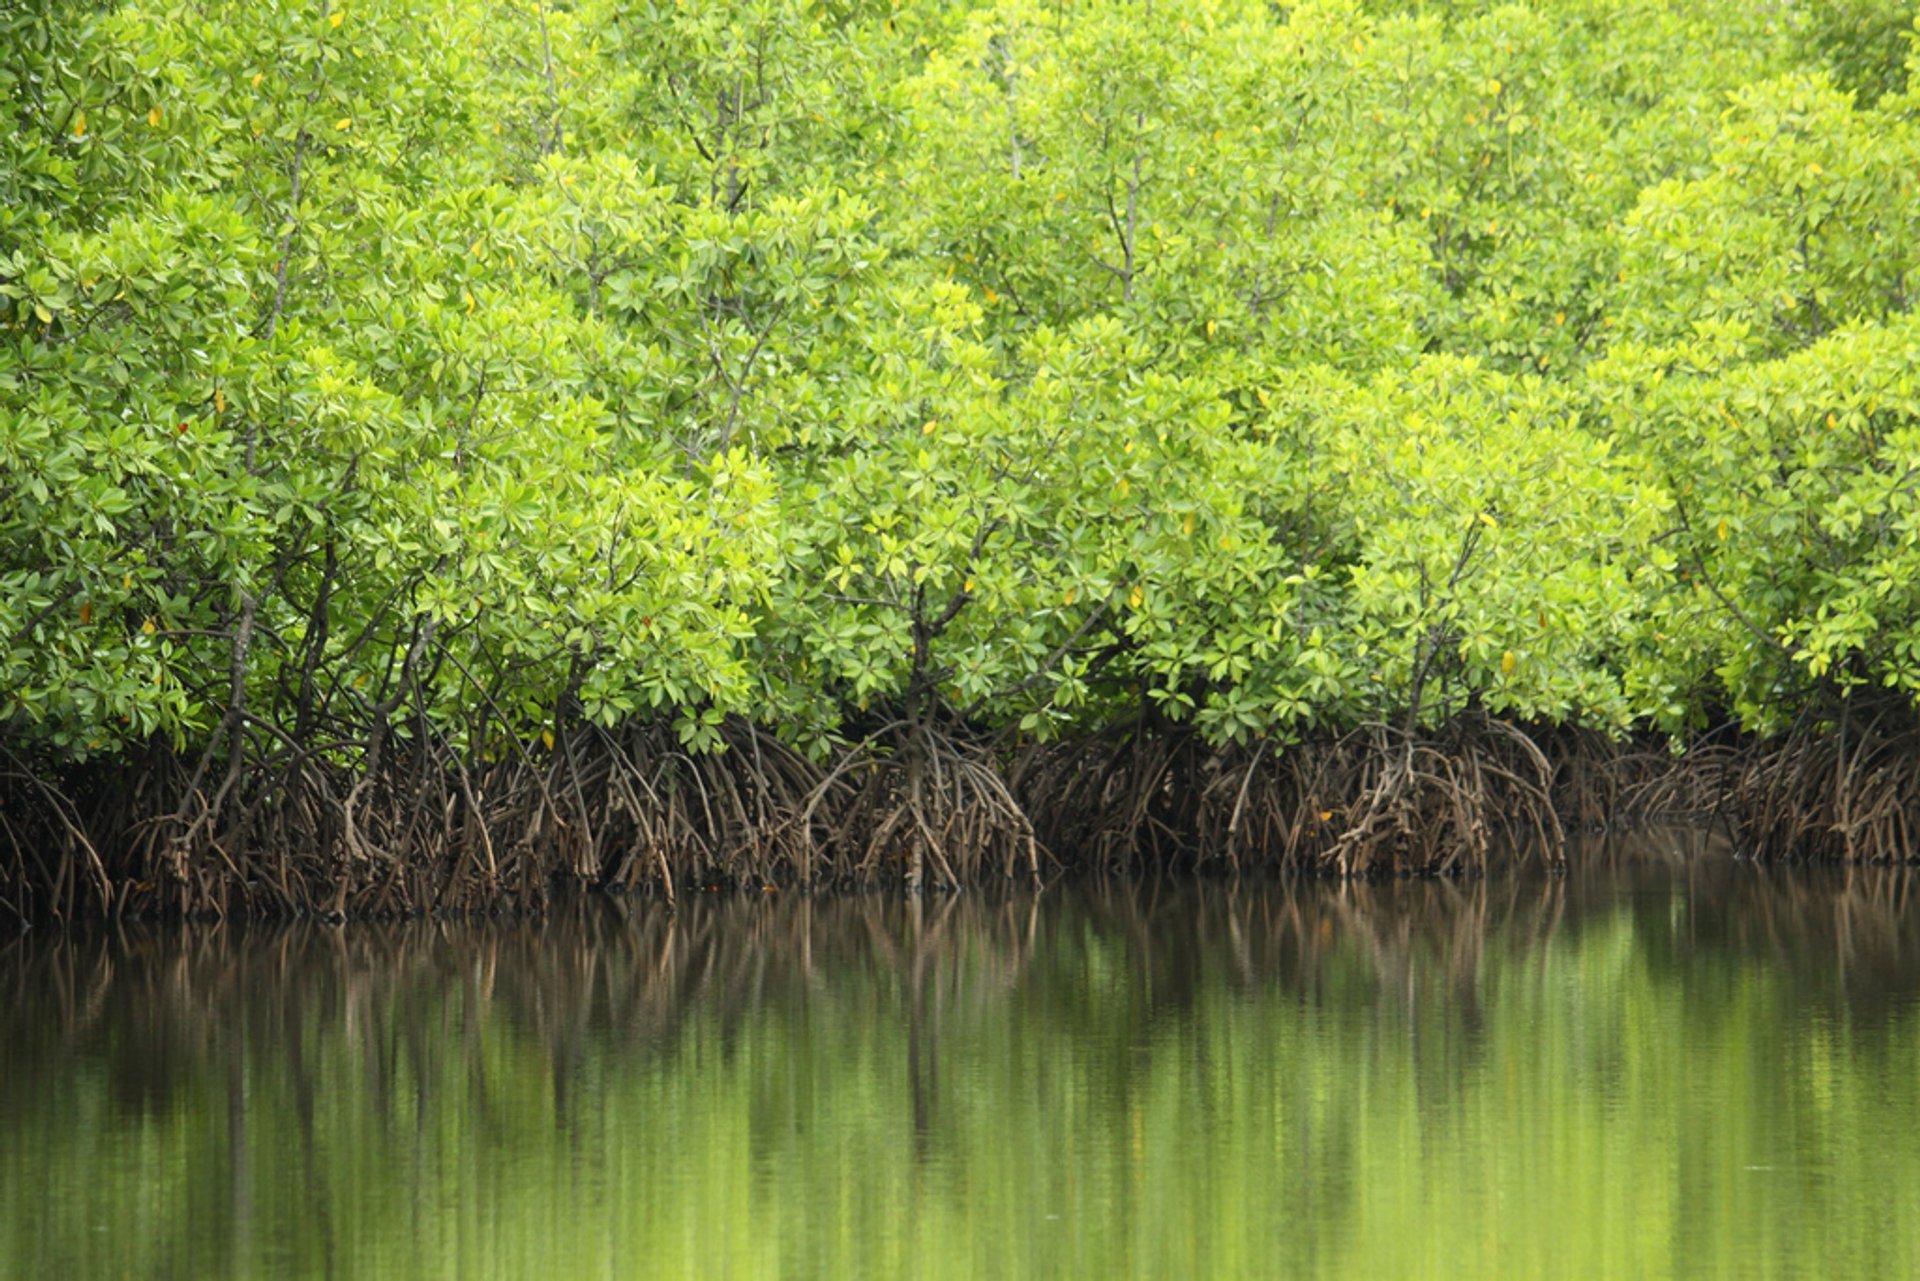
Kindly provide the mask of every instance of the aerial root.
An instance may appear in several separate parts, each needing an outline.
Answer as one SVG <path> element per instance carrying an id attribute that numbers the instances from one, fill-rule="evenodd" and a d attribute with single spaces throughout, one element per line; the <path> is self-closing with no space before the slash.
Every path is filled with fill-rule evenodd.
<path id="1" fill-rule="evenodd" d="M 1038 880 L 1050 867 L 1296 869 L 1346 876 L 1478 872 L 1510 856 L 1562 862 L 1569 832 L 1641 818 L 1718 819 L 1750 856 L 1868 860 L 1913 858 L 1920 829 L 1920 724 L 1906 707 L 1859 704 L 1842 719 L 1767 742 L 1712 741 L 1678 757 L 1653 740 L 1619 743 L 1585 732 L 1525 727 L 1474 714 L 1422 733 L 1380 723 L 1284 745 L 1210 746 L 1184 726 L 1127 724 L 1071 742 L 1001 751 L 957 725 L 899 718 L 817 761 L 740 717 L 716 727 L 724 750 L 690 753 L 666 722 L 608 730 L 576 723 L 535 746 L 516 741 L 477 756 L 413 727 L 383 752 L 319 754 L 285 742 L 244 770 L 156 749 L 113 765 L 57 773 L 0 753 L 0 919 L 105 915 L 308 917 L 545 909 L 558 883 L 679 898 L 691 888 L 879 885 L 944 888 L 996 879 Z"/>
<path id="2" fill-rule="evenodd" d="M 900 722 L 852 747 L 821 780 L 803 811 L 802 829 L 809 843 L 804 863 L 810 874 L 837 854 L 853 861 L 832 871 L 859 881 L 884 881 L 896 876 L 909 888 L 954 888 L 993 876 L 1037 880 L 1048 857 L 1025 808 L 987 751 L 931 725 Z"/>
<path id="3" fill-rule="evenodd" d="M 1232 869 L 1290 867 L 1358 875 L 1377 872 L 1442 873 L 1485 866 L 1497 844 L 1561 857 L 1565 836 L 1550 758 L 1527 732 L 1492 718 L 1461 718 L 1434 735 L 1411 734 L 1379 723 L 1283 746 L 1268 744 L 1212 749 L 1188 733 L 1124 733 L 1035 752 L 1016 768 L 1016 779 L 1052 842 L 1109 865 L 1219 864 Z"/>
<path id="4" fill-rule="evenodd" d="M 1832 729 L 1800 728 L 1783 740 L 1751 752 L 1725 772 L 1728 778 L 1725 812 L 1738 849 L 1755 858 L 1810 858 L 1844 861 L 1908 861 L 1920 856 L 1920 720 L 1904 703 L 1891 700 L 1847 708 Z"/>

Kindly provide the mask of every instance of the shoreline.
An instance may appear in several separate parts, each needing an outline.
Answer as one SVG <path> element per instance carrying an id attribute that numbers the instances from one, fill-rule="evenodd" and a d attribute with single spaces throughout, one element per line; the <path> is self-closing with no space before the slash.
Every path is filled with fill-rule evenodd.
<path id="1" fill-rule="evenodd" d="M 941 892 L 998 883 L 1035 883 L 1068 872 L 1286 872 L 1352 880 L 1480 875 L 1518 861 L 1565 867 L 1572 837 L 1654 824 L 1720 827 L 1741 856 L 1763 861 L 1910 862 L 1920 856 L 1920 753 L 1910 724 L 1875 721 L 1778 739 L 1703 740 L 1677 755 L 1653 734 L 1618 741 L 1590 732 L 1467 715 L 1419 735 L 1375 725 L 1286 745 L 1210 746 L 1189 730 L 1136 726 L 1050 745 L 1008 748 L 931 723 L 901 724 L 812 762 L 744 718 L 721 726 L 725 750 L 693 756 L 661 725 L 612 733 L 577 727 L 548 751 L 477 764 L 422 748 L 391 754 L 378 775 L 298 764 L 248 770 L 212 799 L 195 786 L 191 760 L 169 752 L 42 777 L 13 770 L 0 789 L 0 914 L 28 924 L 93 919 L 366 920 L 546 913 L 563 887 L 676 901 L 705 890 Z"/>

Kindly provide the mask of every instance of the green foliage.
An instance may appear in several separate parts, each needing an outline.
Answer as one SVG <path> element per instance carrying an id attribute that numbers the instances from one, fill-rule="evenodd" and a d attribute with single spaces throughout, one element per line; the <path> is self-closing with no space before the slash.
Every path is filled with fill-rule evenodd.
<path id="1" fill-rule="evenodd" d="M 1753 728 L 1778 728 L 1808 696 L 1870 684 L 1920 697 L 1912 307 L 1919 152 L 1901 5 L 1758 8 L 1562 0 L 1527 5 L 860 3 L 472 5 L 440 0 L 289 0 L 187 7 L 13 5 L 0 20 L 0 487 L 0 738 L 55 762 L 161 745 L 252 759 L 288 742 L 351 766 L 387 726 L 495 754 L 565 723 L 671 719 L 696 749 L 739 711 L 820 752 L 892 720 L 941 716 L 1036 738 L 1094 732 L 1145 713 L 1236 742 L 1386 721 L 1431 725 L 1470 707 L 1526 720 L 1682 730 L 1732 711 Z"/>
<path id="2" fill-rule="evenodd" d="M 575 297 L 583 242 L 626 253 L 640 233 L 625 225 L 602 231 L 568 196 L 577 174 L 555 160 L 502 185 L 477 123 L 492 78 L 462 15 L 370 3 L 246 8 L 205 18 L 118 13 L 69 37 L 60 144 L 78 164 L 103 151 L 96 202 L 44 203 L 8 256 L 4 436 L 10 500 L 4 514 L 4 709 L 14 734 L 75 756 L 158 735 L 186 747 L 237 713 L 283 729 L 344 731 L 406 703 L 447 716 L 484 699 L 524 728 L 572 697 L 595 719 L 695 705 L 741 691 L 742 602 L 765 584 L 764 470 L 724 454 L 688 475 L 631 466 L 601 369 L 624 365 L 619 337 Z M 423 634 L 439 636 L 431 686 L 404 657 Z M 611 159 L 586 171 L 598 199 L 633 175 Z"/>
<path id="3" fill-rule="evenodd" d="M 1828 67 L 1836 84 L 1853 93 L 1861 105 L 1871 105 L 1885 95 L 1902 93 L 1908 88 L 1916 23 L 1920 23 L 1920 7 L 1911 0 L 1829 0 L 1808 6 L 1805 39 L 1814 55 Z"/>
<path id="4" fill-rule="evenodd" d="M 1531 376 L 1503 377 L 1456 358 L 1431 358 L 1402 375 L 1348 391 L 1323 412 L 1326 452 L 1339 480 L 1333 503 L 1351 519 L 1351 622 L 1343 629 L 1355 669 L 1369 671 L 1368 711 L 1441 721 L 1471 702 L 1519 719 L 1626 727 L 1642 712 L 1628 698 L 1613 664 L 1633 626 L 1646 583 L 1670 565 L 1670 555 L 1654 544 L 1666 514 L 1662 495 L 1611 439 L 1579 431 L 1567 388 Z"/>
<path id="5" fill-rule="evenodd" d="M 1667 539 L 1677 571 L 1651 603 L 1653 654 L 1646 667 L 1680 689 L 1714 677 L 1744 721 L 1760 729 L 1780 729 L 1802 711 L 1811 690 L 1870 684 L 1901 691 L 1909 700 L 1920 687 L 1920 601 L 1913 592 L 1920 565 L 1920 384 L 1914 372 L 1920 329 L 1904 315 L 1892 324 L 1846 328 L 1802 351 L 1771 361 L 1744 363 L 1744 330 L 1703 325 L 1695 341 L 1668 349 L 1622 348 L 1601 368 L 1614 419 L 1654 457 L 1674 498 L 1675 525 Z"/>
<path id="6" fill-rule="evenodd" d="M 1688 181 L 1670 180 L 1649 188 L 1624 223 L 1619 322 L 1623 335 L 1674 340 L 1708 319 L 1743 323 L 1762 352 L 1778 352 L 1809 344 L 1844 323 L 1906 313 L 1911 306 L 1920 202 L 1911 180 L 1920 145 L 1913 121 L 1898 108 L 1860 111 L 1819 77 L 1797 76 L 1755 84 L 1734 95 L 1715 140 L 1707 175 Z"/>

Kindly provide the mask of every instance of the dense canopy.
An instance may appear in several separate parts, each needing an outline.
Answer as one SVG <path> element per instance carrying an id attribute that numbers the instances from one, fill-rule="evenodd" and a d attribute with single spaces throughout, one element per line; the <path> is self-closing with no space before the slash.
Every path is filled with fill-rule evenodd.
<path id="1" fill-rule="evenodd" d="M 484 823 L 476 771 L 514 764 L 548 793 L 498 851 L 565 829 L 575 871 L 604 880 L 625 865 L 571 805 L 591 753 L 697 762 L 749 754 L 766 774 L 924 755 L 927 732 L 1006 752 L 1144 730 L 1262 754 L 1376 725 L 1435 735 L 1464 716 L 1621 735 L 1832 728 L 1866 695 L 1910 719 L 1920 687 L 1920 115 L 1908 1 L 1534 0 L 1533 4 L 872 0 L 313 0 L 154 6 L 25 0 L 0 22 L 0 770 L 90 831 L 88 788 L 120 789 L 120 830 L 191 902 L 312 778 L 338 781 L 304 824 L 333 833 L 333 882 L 378 886 L 381 860 L 467 818 L 408 815 L 395 760 L 431 758 L 462 814 Z M 948 800 L 1019 808 L 970 754 Z M 385 790 L 385 827 L 359 816 Z"/>

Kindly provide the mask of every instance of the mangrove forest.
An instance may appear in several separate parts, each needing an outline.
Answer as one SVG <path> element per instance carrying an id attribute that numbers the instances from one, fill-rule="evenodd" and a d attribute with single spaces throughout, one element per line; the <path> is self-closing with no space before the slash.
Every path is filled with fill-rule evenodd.
<path id="1" fill-rule="evenodd" d="M 1590 830 L 1682 816 L 1756 859 L 1907 861 L 1920 837 L 1920 62 L 1913 0 L 727 0 L 10 0 L 0 14 L 0 919 L 321 917 L 539 910 L 568 885 L 682 901 L 701 889 L 938 888 L 1043 880 L 1062 868 L 1471 876 L 1504 859 L 1566 867 Z"/>

